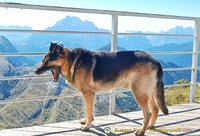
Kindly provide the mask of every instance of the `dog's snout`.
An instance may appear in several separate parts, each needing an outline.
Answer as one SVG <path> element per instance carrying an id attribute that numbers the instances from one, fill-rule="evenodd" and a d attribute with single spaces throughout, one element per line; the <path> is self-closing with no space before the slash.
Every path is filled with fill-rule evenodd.
<path id="1" fill-rule="evenodd" d="M 38 68 L 35 72 L 36 74 L 40 74 L 40 72 Z"/>
<path id="2" fill-rule="evenodd" d="M 44 72 L 43 68 L 36 68 L 38 69 L 34 72 L 37 74 L 42 74 Z"/>

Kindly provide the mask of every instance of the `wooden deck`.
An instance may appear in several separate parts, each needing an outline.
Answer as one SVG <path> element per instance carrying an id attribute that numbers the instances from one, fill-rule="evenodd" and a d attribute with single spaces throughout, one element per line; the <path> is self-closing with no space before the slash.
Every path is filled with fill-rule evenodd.
<path id="1" fill-rule="evenodd" d="M 86 132 L 80 131 L 79 129 L 81 125 L 80 125 L 78 120 L 73 121 L 42 125 L 43 126 L 38 126 L 23 128 L 3 130 L 0 131 L 0 136 L 28 136 L 32 135 L 37 136 L 61 136 L 65 135 L 67 136 L 100 135 L 105 135 L 104 130 L 105 127 L 111 127 L 111 133 L 107 135 L 134 135 L 134 129 L 138 129 L 141 127 L 143 116 L 141 111 L 136 112 L 131 112 L 114 115 L 96 117 L 92 125 L 90 130 Z M 146 135 L 160 136 L 171 135 L 200 135 L 200 103 L 194 103 L 190 104 L 185 104 L 174 106 L 168 107 L 170 112 L 169 116 L 165 116 L 161 113 L 160 113 L 156 124 L 156 128 L 153 130 L 147 130 Z M 153 132 L 157 130 L 159 132 Z"/>

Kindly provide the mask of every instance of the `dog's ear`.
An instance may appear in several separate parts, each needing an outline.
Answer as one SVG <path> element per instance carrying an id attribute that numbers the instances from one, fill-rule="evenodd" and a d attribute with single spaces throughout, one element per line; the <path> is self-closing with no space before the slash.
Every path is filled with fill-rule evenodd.
<path id="1" fill-rule="evenodd" d="M 62 44 L 58 45 L 61 46 L 63 49 L 64 47 L 64 45 Z"/>
<path id="2" fill-rule="evenodd" d="M 58 45 L 57 44 L 55 51 L 56 54 L 60 54 L 64 53 L 64 48 L 62 44 Z"/>
<path id="3" fill-rule="evenodd" d="M 56 47 L 57 43 L 52 43 L 51 42 L 49 51 L 51 51 Z"/>

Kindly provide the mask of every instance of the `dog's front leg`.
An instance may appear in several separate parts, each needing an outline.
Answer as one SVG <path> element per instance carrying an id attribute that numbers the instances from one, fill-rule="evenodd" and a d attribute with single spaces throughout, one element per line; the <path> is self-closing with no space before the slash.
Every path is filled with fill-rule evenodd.
<path id="1" fill-rule="evenodd" d="M 94 92 L 90 91 L 86 92 L 84 95 L 83 93 L 84 97 L 85 103 L 86 116 L 86 120 L 84 121 L 86 121 L 84 126 L 81 127 L 81 130 L 85 131 L 83 130 L 88 130 L 90 126 L 92 121 L 93 121 L 93 113 L 94 99 Z"/>

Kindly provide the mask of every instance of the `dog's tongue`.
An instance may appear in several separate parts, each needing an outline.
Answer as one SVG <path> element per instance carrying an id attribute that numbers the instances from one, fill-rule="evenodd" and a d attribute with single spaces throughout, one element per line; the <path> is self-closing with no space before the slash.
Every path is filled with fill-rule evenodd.
<path id="1" fill-rule="evenodd" d="M 56 79 L 57 77 L 57 71 L 54 69 L 52 69 L 53 77 L 54 77 L 54 81 L 58 80 Z"/>

